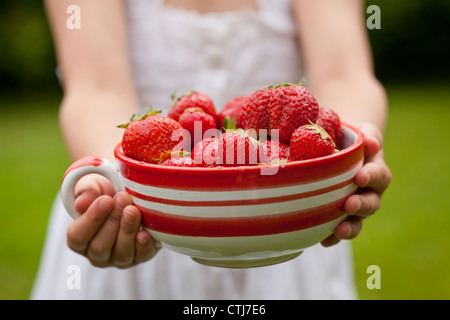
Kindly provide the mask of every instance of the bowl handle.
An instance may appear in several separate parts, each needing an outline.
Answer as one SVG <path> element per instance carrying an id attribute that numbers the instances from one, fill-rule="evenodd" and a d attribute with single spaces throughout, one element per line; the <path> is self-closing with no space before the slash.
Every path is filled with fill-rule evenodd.
<path id="1" fill-rule="evenodd" d="M 81 215 L 75 208 L 75 198 L 74 191 L 76 183 L 85 175 L 94 173 L 102 175 L 108 179 L 112 184 L 116 192 L 123 190 L 120 182 L 118 170 L 112 161 L 105 158 L 91 156 L 82 158 L 74 162 L 67 170 L 65 174 L 61 185 L 60 194 L 64 205 L 70 216 L 75 219 Z"/>

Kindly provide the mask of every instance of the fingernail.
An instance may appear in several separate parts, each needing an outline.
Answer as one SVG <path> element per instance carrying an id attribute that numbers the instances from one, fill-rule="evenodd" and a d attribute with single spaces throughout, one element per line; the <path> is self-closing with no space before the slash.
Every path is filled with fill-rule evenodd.
<path id="1" fill-rule="evenodd" d="M 348 238 L 351 234 L 351 229 L 350 225 L 348 225 L 347 229 L 347 233 L 346 231 L 345 235 L 341 236 L 338 237 L 337 235 L 336 238 L 340 240 L 344 240 Z"/>
<path id="2" fill-rule="evenodd" d="M 345 236 L 344 235 L 344 239 L 348 238 L 351 234 L 352 231 L 350 226 L 349 225 L 348 230 Z"/>
<path id="3" fill-rule="evenodd" d="M 137 216 L 138 215 L 130 211 L 125 211 L 124 214 L 124 218 L 126 223 L 130 224 L 134 224 L 135 220 L 136 221 Z"/>
<path id="4" fill-rule="evenodd" d="M 355 208 L 352 213 L 356 213 L 359 212 L 360 208 L 361 210 L 362 203 L 361 205 L 361 200 L 357 199 L 359 200 L 356 201 Z"/>
<path id="5" fill-rule="evenodd" d="M 148 239 L 144 237 L 138 236 L 137 239 L 138 243 L 142 245 L 146 245 L 148 243 Z"/>
<path id="6" fill-rule="evenodd" d="M 366 178 L 362 186 L 360 187 L 364 187 L 368 185 L 370 181 L 371 177 L 369 172 L 366 173 Z"/>

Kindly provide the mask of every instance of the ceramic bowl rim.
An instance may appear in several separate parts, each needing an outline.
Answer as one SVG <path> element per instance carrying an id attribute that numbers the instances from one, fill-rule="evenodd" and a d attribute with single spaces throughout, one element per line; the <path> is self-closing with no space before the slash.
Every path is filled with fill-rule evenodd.
<path id="1" fill-rule="evenodd" d="M 234 173 L 239 173 L 243 171 L 260 171 L 262 167 L 277 166 L 289 168 L 292 167 L 299 167 L 311 165 L 319 165 L 328 163 L 331 161 L 339 159 L 346 156 L 347 154 L 352 153 L 363 145 L 364 141 L 364 136 L 362 132 L 355 127 L 345 123 L 340 124 L 356 134 L 355 142 L 346 148 L 330 155 L 320 157 L 306 160 L 292 161 L 280 164 L 264 165 L 251 165 L 229 166 L 199 167 L 180 167 L 164 166 L 157 164 L 153 164 L 131 158 L 122 152 L 121 142 L 116 145 L 114 152 L 116 159 L 127 165 L 136 166 L 142 169 L 147 168 L 150 170 L 154 170 L 170 172 L 184 171 L 191 172 L 219 172 L 223 173 L 226 172 L 231 174 Z"/>

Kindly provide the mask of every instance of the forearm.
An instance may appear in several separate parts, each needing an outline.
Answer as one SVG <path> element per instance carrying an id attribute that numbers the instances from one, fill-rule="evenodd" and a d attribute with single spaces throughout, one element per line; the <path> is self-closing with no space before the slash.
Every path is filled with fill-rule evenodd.
<path id="1" fill-rule="evenodd" d="M 77 1 L 83 16 L 81 29 L 77 30 L 71 30 L 66 27 L 66 8 L 72 3 L 68 0 L 46 0 L 45 3 L 54 39 L 58 65 L 62 74 L 64 97 L 60 111 L 60 120 L 61 128 L 69 153 L 74 160 L 87 155 L 93 155 L 113 158 L 113 147 L 119 142 L 122 132 L 116 126 L 127 121 L 137 108 L 136 96 L 128 54 L 126 8 L 123 0 L 110 0 L 107 5 L 97 1 L 81 0 Z"/>
<path id="2" fill-rule="evenodd" d="M 370 122 L 383 131 L 386 124 L 387 106 L 387 101 L 384 89 L 375 77 L 370 45 L 364 22 L 364 2 L 360 0 L 317 0 L 313 1 L 303 0 L 297 0 L 293 3 L 298 24 L 299 37 L 303 53 L 303 58 L 306 70 L 306 83 L 318 101 L 320 106 L 332 108 L 339 114 L 343 121 L 349 123 Z"/>
<path id="3" fill-rule="evenodd" d="M 333 79 L 323 79 L 309 84 L 313 95 L 317 98 L 320 106 L 330 108 L 336 111 L 339 115 L 342 121 L 349 124 L 357 124 L 363 122 L 370 122 L 379 128 L 380 132 L 384 132 L 387 120 L 388 104 L 385 90 L 381 83 L 374 77 L 369 74 L 356 77 L 345 77 Z"/>
<path id="4" fill-rule="evenodd" d="M 137 112 L 137 104 L 133 95 L 110 90 L 104 90 L 67 93 L 64 97 L 61 107 L 59 117 L 63 136 L 69 153 L 73 160 L 78 159 L 84 156 L 100 156 L 113 159 L 113 150 L 117 143 L 119 143 L 123 133 L 123 129 L 117 128 L 117 125 L 127 122 L 133 113 Z"/>

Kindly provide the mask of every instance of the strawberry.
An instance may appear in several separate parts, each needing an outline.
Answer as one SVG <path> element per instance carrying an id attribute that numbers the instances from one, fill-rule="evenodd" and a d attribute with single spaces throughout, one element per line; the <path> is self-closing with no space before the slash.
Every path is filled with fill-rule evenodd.
<path id="1" fill-rule="evenodd" d="M 194 160 L 189 156 L 182 156 L 178 157 L 172 157 L 162 162 L 161 165 L 165 166 L 180 167 L 195 167 L 197 166 Z"/>
<path id="2" fill-rule="evenodd" d="M 216 120 L 217 114 L 213 101 L 206 94 L 199 92 L 193 91 L 189 91 L 177 98 L 174 94 L 172 97 L 173 103 L 172 107 L 169 111 L 168 116 L 174 120 L 178 121 L 180 116 L 184 111 L 186 109 L 195 107 L 200 108 L 206 113 L 212 115 Z"/>
<path id="3" fill-rule="evenodd" d="M 206 138 L 201 141 L 194 147 L 192 151 L 191 156 L 195 163 L 200 166 L 215 166 L 219 164 L 218 151 L 218 140 L 214 137 Z"/>
<path id="4" fill-rule="evenodd" d="M 218 143 L 218 155 L 220 163 L 226 166 L 249 165 L 256 165 L 258 162 L 258 150 L 259 142 L 255 138 L 251 137 L 247 131 L 242 130 L 238 130 L 232 131 L 228 131 L 222 134 L 222 136 Z"/>
<path id="5" fill-rule="evenodd" d="M 250 95 L 242 110 L 241 120 L 244 129 L 254 129 L 259 132 L 265 129 L 269 136 L 277 134 L 273 131 L 278 129 L 278 139 L 283 142 L 289 143 L 292 133 L 300 126 L 316 121 L 319 107 L 317 101 L 306 88 L 301 85 L 287 84 L 274 85 L 259 90 Z"/>
<path id="6" fill-rule="evenodd" d="M 281 160 L 288 160 L 289 158 L 290 147 L 286 144 L 277 140 L 266 140 L 260 144 L 259 152 L 260 162 L 264 164 L 268 164 L 278 162 Z"/>
<path id="7" fill-rule="evenodd" d="M 217 118 L 218 122 L 217 127 L 220 128 L 230 129 L 232 128 L 236 129 L 237 128 L 243 128 L 241 120 L 241 115 L 242 109 L 244 105 L 248 98 L 248 96 L 240 96 L 229 101 L 224 105 Z"/>
<path id="8" fill-rule="evenodd" d="M 304 125 L 296 129 L 292 135 L 290 146 L 290 160 L 296 161 L 297 160 L 303 160 L 310 159 L 331 154 L 335 152 L 335 145 L 332 139 L 324 129 L 315 124 L 311 124 L 307 125 Z"/>
<path id="9" fill-rule="evenodd" d="M 182 126 L 176 121 L 166 116 L 158 114 L 149 110 L 141 114 L 135 115 L 131 118 L 131 122 L 118 127 L 125 128 L 122 140 L 122 148 L 124 153 L 128 156 L 138 160 L 150 163 L 158 163 L 163 155 L 173 150 L 182 149 L 187 141 L 187 138 Z"/>
<path id="10" fill-rule="evenodd" d="M 339 117 L 337 113 L 331 109 L 327 108 L 319 108 L 318 118 L 317 119 L 316 124 L 320 126 L 327 131 L 327 132 L 331 137 L 335 143 L 337 148 L 340 149 L 342 148 L 342 140 L 343 134 L 341 126 L 341 122 Z"/>
<path id="11" fill-rule="evenodd" d="M 203 138 L 203 134 L 209 129 L 216 129 L 216 122 L 213 116 L 204 112 L 201 108 L 186 108 L 179 118 L 179 123 L 187 130 L 190 135 L 191 145 L 191 149 Z"/>

